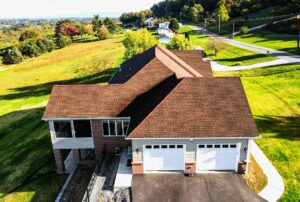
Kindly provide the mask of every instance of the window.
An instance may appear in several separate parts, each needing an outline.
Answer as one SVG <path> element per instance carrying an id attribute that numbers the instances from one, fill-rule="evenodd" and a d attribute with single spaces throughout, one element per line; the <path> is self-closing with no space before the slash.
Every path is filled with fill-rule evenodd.
<path id="1" fill-rule="evenodd" d="M 90 121 L 88 120 L 74 120 L 73 123 L 74 123 L 75 137 L 80 137 L 78 138 L 85 137 L 92 137 Z"/>
<path id="2" fill-rule="evenodd" d="M 207 148 L 213 148 L 213 145 L 207 145 Z"/>
<path id="3" fill-rule="evenodd" d="M 205 145 L 198 145 L 198 148 L 205 148 Z"/>
<path id="4" fill-rule="evenodd" d="M 153 148 L 155 149 L 159 149 L 159 145 L 154 145 Z"/>
<path id="5" fill-rule="evenodd" d="M 226 144 L 221 146 L 223 147 L 221 148 L 228 148 L 230 146 Z"/>
<path id="6" fill-rule="evenodd" d="M 72 138 L 71 124 L 70 121 L 54 121 L 54 127 L 55 133 L 57 138 Z"/>
<path id="7" fill-rule="evenodd" d="M 166 149 L 167 147 L 167 145 L 162 145 L 161 148 Z"/>
<path id="8" fill-rule="evenodd" d="M 177 148 L 183 148 L 183 145 L 177 145 Z"/>
<path id="9" fill-rule="evenodd" d="M 127 134 L 129 124 L 129 120 L 104 120 L 103 123 L 103 135 L 106 136 L 126 136 Z"/>
<path id="10" fill-rule="evenodd" d="M 146 149 L 151 149 L 153 147 L 150 145 L 146 145 Z"/>
<path id="11" fill-rule="evenodd" d="M 236 148 L 236 145 L 230 145 L 230 148 Z"/>
<path id="12" fill-rule="evenodd" d="M 214 145 L 214 148 L 220 148 L 222 146 L 220 145 Z"/>
<path id="13" fill-rule="evenodd" d="M 171 149 L 175 148 L 175 145 L 169 145 L 170 150 Z"/>

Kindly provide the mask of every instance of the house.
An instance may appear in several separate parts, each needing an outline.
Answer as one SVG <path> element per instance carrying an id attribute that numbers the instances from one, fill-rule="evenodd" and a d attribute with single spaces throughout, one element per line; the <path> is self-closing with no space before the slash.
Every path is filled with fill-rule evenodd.
<path id="1" fill-rule="evenodd" d="M 58 172 L 64 172 L 64 150 L 72 150 L 77 162 L 82 162 L 88 160 L 100 160 L 103 155 L 102 151 L 114 152 L 116 148 L 132 148 L 132 174 L 139 174 L 152 172 L 177 171 L 188 173 L 193 173 L 220 170 L 237 171 L 243 171 L 247 170 L 250 152 L 251 140 L 259 136 L 255 123 L 252 116 L 240 78 L 236 77 L 213 77 L 210 62 L 203 62 L 201 51 L 197 50 L 185 51 L 169 51 L 157 45 L 148 50 L 124 62 L 111 79 L 108 85 L 55 85 L 42 119 L 49 123 L 51 137 Z"/>
<path id="2" fill-rule="evenodd" d="M 169 22 L 162 22 L 164 23 L 159 23 L 157 31 L 159 36 L 159 42 L 163 44 L 166 44 L 170 42 L 170 39 L 176 34 L 170 29 L 169 28 Z"/>

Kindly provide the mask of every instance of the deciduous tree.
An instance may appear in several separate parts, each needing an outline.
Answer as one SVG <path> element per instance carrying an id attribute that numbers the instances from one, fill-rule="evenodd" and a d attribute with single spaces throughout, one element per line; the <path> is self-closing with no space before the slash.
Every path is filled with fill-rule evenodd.
<path id="1" fill-rule="evenodd" d="M 177 19 L 176 18 L 172 18 L 169 25 L 169 30 L 170 28 L 173 32 L 177 32 L 178 31 L 180 27 L 179 28 L 179 23 Z"/>
<path id="2" fill-rule="evenodd" d="M 179 35 L 175 35 L 171 40 L 169 44 L 167 44 L 167 48 L 170 50 L 191 50 L 192 48 L 192 44 L 188 39 L 183 36 Z"/>
<path id="3" fill-rule="evenodd" d="M 125 52 L 125 59 L 128 59 L 140 53 L 141 53 L 150 48 L 158 43 L 157 39 L 146 29 L 140 29 L 142 30 L 135 31 L 131 31 L 126 33 L 125 38 L 123 41 L 123 43 L 126 49 Z"/>
<path id="4" fill-rule="evenodd" d="M 210 37 L 206 45 L 207 49 L 214 51 L 214 55 L 216 55 L 221 51 L 226 49 L 227 48 L 227 44 L 220 38 L 216 37 Z"/>

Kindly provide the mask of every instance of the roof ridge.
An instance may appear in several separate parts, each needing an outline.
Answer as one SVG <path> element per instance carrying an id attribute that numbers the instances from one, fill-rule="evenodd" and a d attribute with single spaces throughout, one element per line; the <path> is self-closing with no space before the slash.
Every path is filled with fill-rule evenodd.
<path id="1" fill-rule="evenodd" d="M 179 78 L 186 77 L 204 77 L 192 67 L 188 64 L 173 53 L 170 51 L 157 45 L 156 47 L 155 45 L 155 56 L 165 65 L 174 72 L 175 72 L 177 77 Z M 180 68 L 180 69 L 176 68 L 176 66 Z"/>

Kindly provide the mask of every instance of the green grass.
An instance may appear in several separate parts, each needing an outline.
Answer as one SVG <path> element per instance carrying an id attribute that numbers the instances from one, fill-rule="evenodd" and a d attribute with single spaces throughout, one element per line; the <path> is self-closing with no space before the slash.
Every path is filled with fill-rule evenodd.
<path id="1" fill-rule="evenodd" d="M 189 26 L 184 26 L 180 27 L 180 29 L 178 31 L 179 35 L 180 34 L 188 32 L 191 32 L 195 30 L 191 27 Z"/>
<path id="2" fill-rule="evenodd" d="M 273 57 L 258 53 L 239 48 L 228 44 L 227 49 L 220 52 L 219 52 L 217 56 L 213 56 L 213 51 L 207 49 L 206 47 L 209 37 L 205 35 L 201 34 L 194 34 L 196 35 L 191 35 L 190 37 L 194 45 L 200 46 L 205 49 L 206 52 L 210 58 L 221 64 L 229 66 L 244 65 L 249 65 L 264 62 L 275 60 L 275 58 Z"/>
<path id="3" fill-rule="evenodd" d="M 235 40 L 251 44 L 258 46 L 269 48 L 281 51 L 285 51 L 291 53 L 296 54 L 297 40 L 297 36 L 295 35 L 291 35 L 273 32 L 264 30 L 265 29 L 261 29 L 256 31 L 251 32 L 245 36 L 244 37 L 238 36 L 234 37 Z"/>
<path id="4" fill-rule="evenodd" d="M 232 72 L 218 72 L 214 74 L 217 76 L 241 76 L 242 80 L 252 112 L 262 138 L 255 140 L 259 146 L 268 157 L 276 168 L 284 180 L 285 186 L 285 191 L 281 201 L 300 201 L 300 138 L 299 134 L 300 128 L 300 108 L 299 104 L 300 96 L 300 65 L 283 65 L 269 68 L 265 68 Z"/>
<path id="5" fill-rule="evenodd" d="M 12 192 L 0 200 L 1 201 L 53 201 L 56 196 L 66 177 L 65 175 L 58 175 L 55 171 L 51 142 L 47 123 L 41 120 L 42 114 L 52 88 L 53 84 L 103 83 L 107 82 L 116 69 L 116 66 L 120 63 L 124 52 L 124 48 L 121 42 L 121 38 L 113 38 L 108 40 L 83 43 L 76 43 L 68 47 L 45 54 L 39 57 L 30 59 L 17 65 L 6 66 L 6 70 L 0 72 L 0 184 L 0 196 L 7 193 Z"/>

